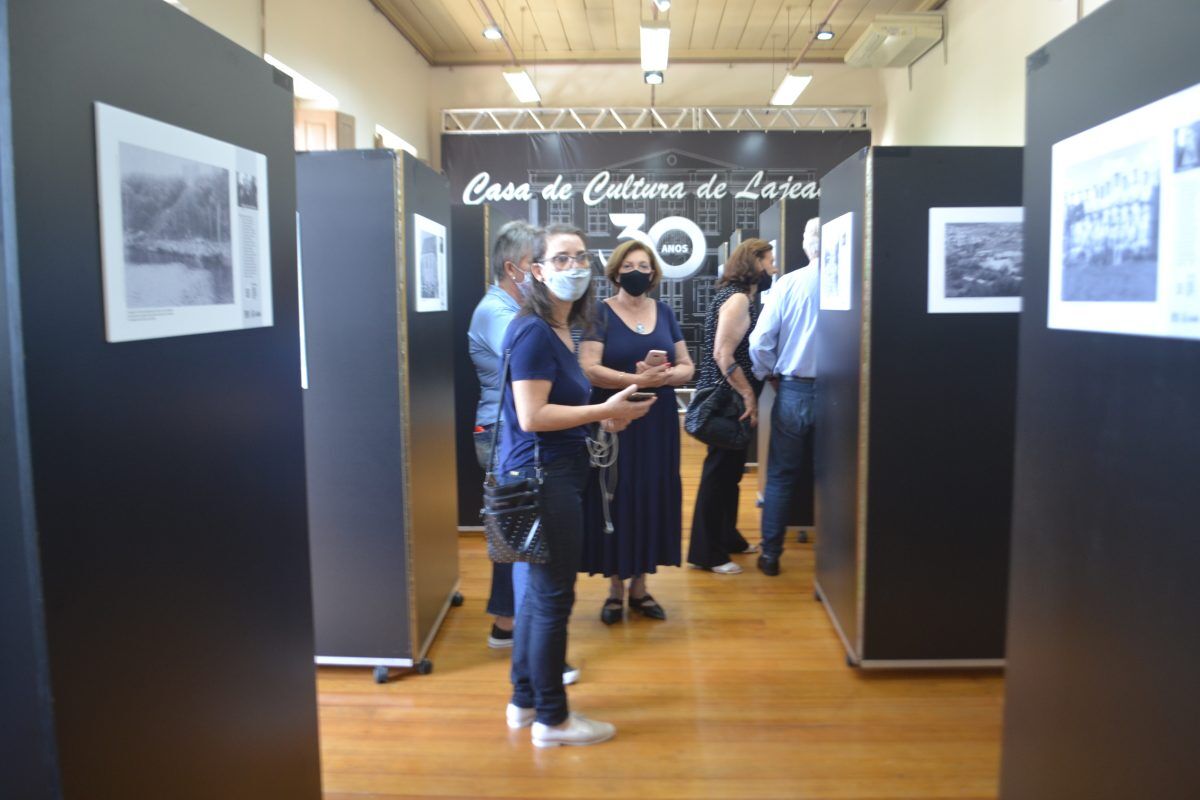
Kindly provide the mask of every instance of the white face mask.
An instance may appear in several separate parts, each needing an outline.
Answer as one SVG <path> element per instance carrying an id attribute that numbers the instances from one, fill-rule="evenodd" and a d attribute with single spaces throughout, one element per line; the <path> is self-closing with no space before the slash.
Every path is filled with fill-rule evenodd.
<path id="1" fill-rule="evenodd" d="M 522 298 L 528 298 L 532 291 L 533 283 L 532 271 L 523 270 L 518 266 L 514 268 L 521 276 L 521 280 L 512 279 L 521 294 Z"/>
<path id="2" fill-rule="evenodd" d="M 542 272 L 545 283 L 550 292 L 559 299 L 565 302 L 573 302 L 583 296 L 588 290 L 591 284 L 592 274 L 590 269 L 577 267 L 569 270 L 559 271 L 551 267 L 544 267 Z"/>

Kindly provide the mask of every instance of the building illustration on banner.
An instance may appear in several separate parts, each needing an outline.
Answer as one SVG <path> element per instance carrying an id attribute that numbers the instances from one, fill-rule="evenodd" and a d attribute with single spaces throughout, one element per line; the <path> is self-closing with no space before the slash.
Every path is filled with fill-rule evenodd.
<path id="1" fill-rule="evenodd" d="M 758 234 L 759 214 L 778 199 L 770 195 L 788 186 L 794 197 L 803 190 L 812 193 L 815 208 L 815 170 L 753 170 L 674 148 L 603 167 L 569 170 L 530 170 L 527 175 L 528 218 L 537 225 L 572 224 L 587 233 L 589 246 L 601 259 L 601 271 L 612 251 L 624 240 L 636 237 L 653 245 L 664 270 L 664 279 L 658 291 L 659 298 L 674 311 L 694 360 L 699 359 L 704 317 L 718 279 L 718 248 L 738 230 L 745 239 Z M 597 301 L 609 298 L 615 289 L 601 273 L 593 281 Z M 657 197 L 646 197 L 652 185 L 662 189 Z M 569 183 L 571 191 L 561 192 Z"/>

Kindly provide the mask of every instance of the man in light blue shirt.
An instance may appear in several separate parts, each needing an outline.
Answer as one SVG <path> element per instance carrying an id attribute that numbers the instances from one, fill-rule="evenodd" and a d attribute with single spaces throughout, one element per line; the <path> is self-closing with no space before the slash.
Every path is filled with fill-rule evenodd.
<path id="1" fill-rule="evenodd" d="M 803 246 L 811 264 L 777 279 L 767 297 L 749 341 L 749 350 L 756 378 L 772 381 L 777 393 L 772 409 L 766 485 L 763 495 L 761 553 L 756 564 L 765 575 L 779 575 L 789 507 L 799 487 L 813 481 L 813 430 L 816 368 L 815 335 L 819 306 L 818 256 L 819 252 L 819 219 L 813 218 L 806 224 Z"/>
<path id="2" fill-rule="evenodd" d="M 524 294 L 531 285 L 532 259 L 541 233 L 537 228 L 523 221 L 514 221 L 503 226 L 498 233 L 492 252 L 492 275 L 494 282 L 474 310 L 468 332 L 469 350 L 480 384 L 480 399 L 476 409 L 474 435 L 475 449 L 480 468 L 486 471 L 490 460 L 494 429 L 497 420 L 503 358 L 502 345 L 509 324 L 519 311 Z M 486 611 L 496 617 L 488 641 L 489 646 L 495 648 L 511 647 L 514 607 L 511 564 L 494 564 L 491 591 Z"/>

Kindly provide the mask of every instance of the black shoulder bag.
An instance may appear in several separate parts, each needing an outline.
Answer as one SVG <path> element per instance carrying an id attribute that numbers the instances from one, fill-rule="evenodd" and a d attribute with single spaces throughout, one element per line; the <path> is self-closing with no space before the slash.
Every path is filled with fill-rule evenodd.
<path id="1" fill-rule="evenodd" d="M 537 564 L 548 563 L 550 556 L 546 539 L 541 529 L 541 487 L 543 476 L 535 435 L 535 475 L 500 486 L 495 475 L 498 439 L 509 375 L 510 350 L 506 350 L 501 375 L 501 388 L 496 422 L 493 427 L 492 448 L 483 488 L 483 507 L 481 511 L 489 558 L 496 563 L 527 562 Z"/>
<path id="2" fill-rule="evenodd" d="M 748 420 L 739 419 L 745 412 L 745 404 L 742 398 L 728 382 L 727 377 L 737 366 L 736 362 L 717 384 L 696 390 L 685 414 L 685 431 L 704 444 L 724 449 L 744 449 L 750 445 L 752 431 Z"/>

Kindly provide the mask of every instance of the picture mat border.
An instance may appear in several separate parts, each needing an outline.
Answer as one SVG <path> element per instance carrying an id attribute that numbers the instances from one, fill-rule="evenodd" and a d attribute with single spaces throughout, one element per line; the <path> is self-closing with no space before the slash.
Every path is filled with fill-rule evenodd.
<path id="1" fill-rule="evenodd" d="M 422 215 L 414 212 L 413 217 L 413 241 L 412 280 L 415 311 L 419 313 L 444 311 L 448 310 L 448 243 L 446 226 Z M 423 233 L 441 238 L 442 248 L 438 261 L 439 290 L 437 298 L 423 298 L 421 292 L 421 254 L 419 250 Z"/>
<path id="2" fill-rule="evenodd" d="M 1173 271 L 1175 260 L 1174 241 L 1163 233 L 1169 231 L 1166 210 L 1175 204 L 1175 194 L 1170 176 L 1174 174 L 1174 133 L 1176 128 L 1200 121 L 1200 83 L 1120 115 L 1055 143 L 1051 151 L 1051 204 L 1047 327 L 1053 329 L 1184 339 L 1200 339 L 1200 323 L 1192 325 L 1190 331 L 1180 331 L 1170 321 L 1170 308 L 1162 297 L 1170 282 L 1164 275 L 1164 264 Z M 1153 302 L 1131 301 L 1062 301 L 1065 205 L 1061 191 L 1068 170 L 1086 161 L 1141 143 L 1154 143 L 1159 149 L 1160 182 L 1159 187 L 1157 299 Z M 1157 135 L 1147 136 L 1146 130 L 1158 130 Z"/>
<path id="3" fill-rule="evenodd" d="M 826 294 L 823 276 L 819 283 L 819 307 L 821 311 L 831 310 L 848 311 L 852 309 L 852 291 L 854 251 L 853 224 L 854 212 L 850 211 L 821 225 L 821 237 L 822 255 L 820 266 L 824 267 L 824 250 L 826 243 L 840 236 L 844 231 L 846 235 L 847 247 L 845 254 L 845 264 L 839 263 L 839 292 L 835 295 Z"/>
<path id="4" fill-rule="evenodd" d="M 945 236 L 947 223 L 1024 223 L 1024 208 L 1020 206 L 990 206 L 986 207 L 930 207 L 929 212 L 929 248 L 927 313 L 1019 313 L 1022 309 L 1022 296 L 1008 297 L 973 297 L 951 298 L 945 296 Z M 1022 252 L 1022 275 L 1024 268 L 1024 261 Z"/>
<path id="5" fill-rule="evenodd" d="M 195 132 L 97 101 L 94 106 L 97 176 L 97 198 L 100 227 L 102 278 L 106 341 L 115 343 L 273 326 L 268 189 L 266 156 Z M 224 168 L 230 172 L 230 239 L 234 301 L 230 304 L 170 307 L 171 314 L 135 322 L 129 320 L 126 298 L 123 211 L 121 196 L 120 144 L 130 144 L 169 155 Z M 248 325 L 243 317 L 243 266 L 240 255 L 241 236 L 238 229 L 237 180 L 239 155 L 244 153 L 254 158 L 258 191 L 259 238 L 260 320 Z"/>

